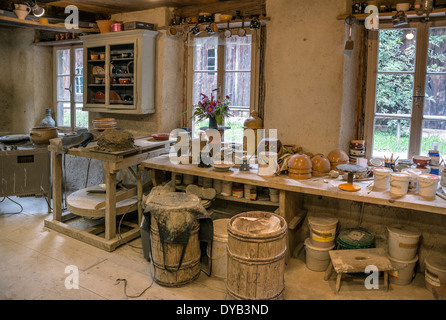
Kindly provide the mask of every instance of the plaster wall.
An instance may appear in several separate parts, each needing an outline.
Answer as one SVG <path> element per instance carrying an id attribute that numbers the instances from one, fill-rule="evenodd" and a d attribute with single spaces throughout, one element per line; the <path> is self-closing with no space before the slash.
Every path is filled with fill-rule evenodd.
<path id="1" fill-rule="evenodd" d="M 346 146 L 354 136 L 353 114 L 354 106 L 351 99 L 344 99 L 343 90 L 346 86 L 350 94 L 354 89 L 352 79 L 344 79 L 344 72 L 353 72 L 348 66 L 355 54 L 346 57 L 344 52 L 345 38 L 345 30 L 344 21 L 336 20 L 337 16 L 346 12 L 346 4 L 344 0 L 325 1 L 319 0 L 309 1 L 266 0 L 267 14 L 272 19 L 267 24 L 266 67 L 265 81 L 266 85 L 266 93 L 264 123 L 266 129 L 278 129 L 278 137 L 284 144 L 295 144 L 310 152 L 327 154 L 333 149 Z"/>
<path id="2" fill-rule="evenodd" d="M 35 46 L 33 45 L 35 33 L 33 29 L 20 28 L 0 27 L 0 68 L 2 76 L 0 78 L 0 100 L 1 104 L 0 113 L 0 132 L 23 133 L 28 133 L 30 128 L 38 125 L 45 115 L 45 108 L 52 108 L 52 53 L 51 48 Z"/>

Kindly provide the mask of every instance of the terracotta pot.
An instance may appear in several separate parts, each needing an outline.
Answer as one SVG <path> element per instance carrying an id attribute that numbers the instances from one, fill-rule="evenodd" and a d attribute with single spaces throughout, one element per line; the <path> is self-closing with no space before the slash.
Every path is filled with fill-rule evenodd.
<path id="1" fill-rule="evenodd" d="M 335 149 L 330 152 L 327 157 L 331 164 L 332 163 L 341 163 L 348 162 L 349 160 L 349 158 L 346 152 L 342 150 L 338 149 Z"/>
<path id="2" fill-rule="evenodd" d="M 55 127 L 35 127 L 30 129 L 30 134 L 29 134 L 31 142 L 32 142 L 37 145 L 49 145 L 50 143 L 50 139 L 56 138 L 58 137 L 57 128 Z"/>
<path id="3" fill-rule="evenodd" d="M 329 172 L 331 168 L 330 161 L 326 158 L 325 157 L 320 155 L 317 155 L 312 158 L 312 165 L 313 171 L 324 173 L 328 173 Z"/>

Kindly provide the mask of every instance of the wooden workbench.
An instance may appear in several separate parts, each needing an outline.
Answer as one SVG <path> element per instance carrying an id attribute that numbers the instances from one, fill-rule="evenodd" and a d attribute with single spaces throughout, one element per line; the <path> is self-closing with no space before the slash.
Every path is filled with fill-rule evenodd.
<path id="1" fill-rule="evenodd" d="M 64 155 L 57 152 L 57 147 L 61 138 L 52 139 L 48 148 L 51 152 L 52 156 L 52 179 L 53 201 L 53 213 L 52 218 L 46 219 L 44 225 L 48 228 L 108 251 L 112 251 L 120 245 L 139 236 L 139 225 L 143 216 L 138 216 L 138 224 L 133 224 L 131 230 L 124 233 L 118 237 L 116 233 L 117 226 L 116 222 L 116 204 L 117 200 L 116 187 L 116 175 L 119 170 L 138 165 L 144 160 L 155 157 L 168 150 L 171 141 L 155 141 L 153 138 L 144 137 L 135 139 L 135 144 L 137 148 L 128 152 L 116 152 L 110 153 L 97 151 L 95 147 L 97 143 L 91 143 L 85 148 L 69 148 L 66 154 L 74 156 L 96 159 L 102 161 L 104 178 L 106 187 L 105 196 L 105 222 L 102 228 L 94 228 L 90 230 L 81 230 L 73 226 L 69 225 L 68 220 L 73 218 L 73 213 L 62 214 L 62 156 Z"/>
<path id="2" fill-rule="evenodd" d="M 142 161 L 140 167 L 141 170 L 152 170 L 152 177 L 156 186 L 157 171 L 165 171 L 205 177 L 238 183 L 254 185 L 262 187 L 279 189 L 279 209 L 280 215 L 284 217 L 287 223 L 294 226 L 302 217 L 298 217 L 297 222 L 295 217 L 302 212 L 303 204 L 303 200 L 302 195 L 307 194 L 316 195 L 367 203 L 422 211 L 446 215 L 446 201 L 438 197 L 434 200 L 430 201 L 422 199 L 419 195 L 410 193 L 401 198 L 395 199 L 390 197 L 389 191 L 380 192 L 370 191 L 367 187 L 371 181 L 354 182 L 361 186 L 361 190 L 356 192 L 350 192 L 339 189 L 338 185 L 346 182 L 339 178 L 335 179 L 325 178 L 313 178 L 305 180 L 298 180 L 292 179 L 285 175 L 266 177 L 257 175 L 257 170 L 254 168 L 247 172 L 243 172 L 236 168 L 232 168 L 227 172 L 218 172 L 212 168 L 201 168 L 194 164 L 174 164 L 169 161 L 168 155 L 165 155 Z M 287 260 L 297 244 L 297 237 L 293 232 L 288 232 L 288 249 Z M 138 189 L 138 198 L 143 197 Z"/>

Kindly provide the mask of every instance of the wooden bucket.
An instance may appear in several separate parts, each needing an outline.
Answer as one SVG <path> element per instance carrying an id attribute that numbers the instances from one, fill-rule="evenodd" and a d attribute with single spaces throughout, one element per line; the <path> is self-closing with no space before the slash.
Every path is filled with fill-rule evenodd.
<path id="1" fill-rule="evenodd" d="M 163 250 L 157 224 L 152 216 L 150 229 L 151 241 L 152 260 L 154 267 L 154 280 L 157 284 L 168 287 L 178 287 L 183 286 L 195 280 L 200 275 L 200 260 L 201 254 L 199 236 L 199 223 L 195 222 L 190 235 L 185 251 L 182 263 L 179 269 L 178 268 L 183 248 L 183 245 L 179 244 L 172 244 L 164 243 L 164 261 L 163 258 Z"/>
<path id="2" fill-rule="evenodd" d="M 227 279 L 226 283 L 228 298 L 239 300 L 276 300 L 283 299 L 284 283 L 284 276 L 286 245 L 286 237 L 287 227 L 285 219 L 270 212 L 252 211 L 239 214 L 233 217 L 228 224 L 228 250 Z M 277 230 L 261 234 L 254 234 L 250 232 L 244 232 L 234 227 L 234 222 L 238 217 L 257 218 L 265 218 L 269 219 L 272 215 L 280 220 L 280 225 Z"/>

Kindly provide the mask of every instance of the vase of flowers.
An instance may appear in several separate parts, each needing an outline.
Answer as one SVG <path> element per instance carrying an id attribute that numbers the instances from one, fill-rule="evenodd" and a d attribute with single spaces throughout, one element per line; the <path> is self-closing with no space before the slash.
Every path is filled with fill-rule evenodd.
<path id="1" fill-rule="evenodd" d="M 218 125 L 222 125 L 225 117 L 231 116 L 229 106 L 229 96 L 227 96 L 222 100 L 216 100 L 212 94 L 210 98 L 202 93 L 200 93 L 201 99 L 198 104 L 194 106 L 194 111 L 193 116 L 198 122 L 209 118 L 209 129 L 218 129 Z"/>

